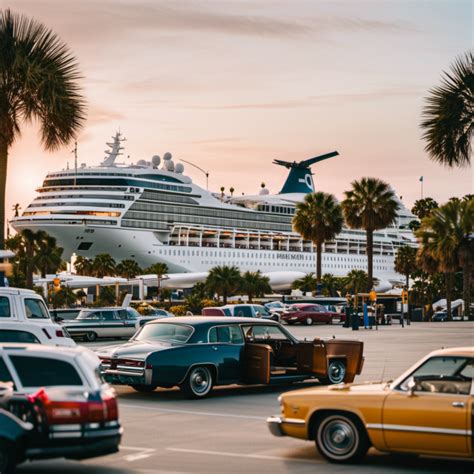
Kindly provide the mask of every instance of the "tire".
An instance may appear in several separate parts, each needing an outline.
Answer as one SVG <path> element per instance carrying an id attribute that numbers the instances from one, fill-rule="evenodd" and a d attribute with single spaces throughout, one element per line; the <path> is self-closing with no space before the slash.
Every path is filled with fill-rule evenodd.
<path id="1" fill-rule="evenodd" d="M 321 420 L 316 429 L 315 443 L 319 452 L 326 460 L 336 463 L 350 463 L 359 461 L 367 453 L 370 443 L 366 433 L 360 422 L 351 416 L 337 413 L 337 414 L 328 415 Z"/>
<path id="2" fill-rule="evenodd" d="M 321 378 L 319 380 L 321 383 L 326 385 L 343 383 L 347 372 L 346 367 L 346 363 L 342 360 L 336 360 L 331 361 L 328 366 L 327 373 L 327 377 Z"/>
<path id="3" fill-rule="evenodd" d="M 305 324 L 308 325 L 308 326 L 313 324 L 313 321 L 311 317 L 307 317 L 305 320 Z"/>
<path id="4" fill-rule="evenodd" d="M 11 444 L 4 440 L 0 439 L 0 474 L 10 474 L 14 472 L 16 467 L 15 456 L 15 449 Z"/>
<path id="5" fill-rule="evenodd" d="M 188 398 L 198 399 L 206 397 L 212 389 L 214 381 L 212 372 L 210 368 L 206 366 L 197 366 L 190 369 L 183 384 L 180 387 Z"/>
<path id="6" fill-rule="evenodd" d="M 150 393 L 156 390 L 157 386 L 158 385 L 144 385 L 141 384 L 137 385 L 131 385 L 132 388 L 136 391 L 142 393 Z"/>
<path id="7" fill-rule="evenodd" d="M 85 336 L 85 340 L 88 342 L 94 342 L 97 338 L 97 334 L 94 332 L 87 332 Z"/>

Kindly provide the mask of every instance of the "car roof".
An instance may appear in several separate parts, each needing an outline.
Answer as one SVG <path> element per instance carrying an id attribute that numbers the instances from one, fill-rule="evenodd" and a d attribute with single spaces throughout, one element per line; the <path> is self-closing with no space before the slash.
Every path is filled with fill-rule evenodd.
<path id="1" fill-rule="evenodd" d="M 235 317 L 227 316 L 223 317 L 215 316 L 186 316 L 182 317 L 177 317 L 172 320 L 174 321 L 164 320 L 155 320 L 146 324 L 181 324 L 194 325 L 192 326 L 210 324 L 214 325 L 219 324 L 243 324 L 247 323 L 256 324 L 260 323 L 269 324 L 277 324 L 276 322 L 266 319 L 243 317 Z"/>
<path id="2" fill-rule="evenodd" d="M 321 306 L 317 303 L 299 303 L 291 305 L 298 308 L 303 308 L 313 306 Z"/>
<path id="3" fill-rule="evenodd" d="M 14 343 L 0 343 L 0 351 L 5 350 L 9 353 L 13 351 L 22 351 L 38 355 L 41 354 L 48 353 L 56 355 L 64 355 L 73 357 L 79 354 L 90 352 L 90 350 L 84 347 L 78 346 L 71 347 L 63 346 L 52 346 L 40 344 Z"/>
<path id="4" fill-rule="evenodd" d="M 7 287 L 4 287 L 0 288 L 0 295 L 21 295 L 23 294 L 31 296 L 33 295 L 38 297 L 40 298 L 42 297 L 38 293 L 33 290 L 20 288 Z"/>
<path id="5" fill-rule="evenodd" d="M 470 347 L 468 346 L 466 347 L 461 347 L 445 348 L 431 352 L 429 355 L 431 356 L 435 356 L 446 355 L 453 356 L 470 357 L 474 356 L 474 347 Z"/>

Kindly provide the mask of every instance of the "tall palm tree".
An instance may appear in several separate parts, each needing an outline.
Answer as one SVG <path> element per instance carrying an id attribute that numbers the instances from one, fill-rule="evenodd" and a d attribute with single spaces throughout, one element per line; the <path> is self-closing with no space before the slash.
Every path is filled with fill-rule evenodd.
<path id="1" fill-rule="evenodd" d="M 416 260 L 417 249 L 407 245 L 398 248 L 397 253 L 395 257 L 394 265 L 395 271 L 405 276 L 406 280 L 406 285 L 407 291 L 409 288 L 409 279 L 412 273 L 418 268 Z"/>
<path id="2" fill-rule="evenodd" d="M 145 270 L 143 271 L 147 274 L 149 274 L 156 275 L 157 279 L 157 293 L 158 299 L 160 298 L 161 284 L 163 278 L 169 271 L 167 264 L 166 264 L 162 262 L 159 262 L 152 265 Z"/>
<path id="3" fill-rule="evenodd" d="M 105 276 L 114 276 L 116 273 L 116 262 L 110 254 L 99 254 L 95 256 L 95 257 L 92 263 L 92 269 L 95 276 L 99 278 L 103 278 Z"/>
<path id="4" fill-rule="evenodd" d="M 125 259 L 117 265 L 116 270 L 117 273 L 120 277 L 130 279 L 134 278 L 142 272 L 141 268 L 135 260 L 131 259 Z"/>
<path id="5" fill-rule="evenodd" d="M 52 151 L 74 139 L 85 121 L 85 103 L 77 84 L 79 77 L 77 63 L 65 44 L 50 30 L 43 25 L 22 15 L 16 14 L 7 9 L 0 12 L 0 248 L 4 247 L 5 209 L 5 194 L 8 154 L 9 149 L 19 136 L 21 123 L 36 120 L 41 129 L 41 141 L 44 148 Z"/>
<path id="6" fill-rule="evenodd" d="M 421 245 L 418 251 L 419 260 L 423 264 L 424 268 L 431 271 L 436 270 L 444 273 L 446 281 L 446 294 L 448 318 L 451 319 L 451 303 L 454 274 L 461 266 L 463 271 L 463 293 L 465 301 L 465 314 L 470 315 L 471 284 L 472 266 L 473 262 L 472 253 L 473 246 L 472 237 L 474 230 L 474 199 L 468 201 L 452 200 L 432 212 L 430 216 L 422 220 L 420 229 L 415 233 Z"/>
<path id="7" fill-rule="evenodd" d="M 333 240 L 336 236 L 342 230 L 343 220 L 341 208 L 336 199 L 332 194 L 321 192 L 307 194 L 303 202 L 297 204 L 296 211 L 292 221 L 293 229 L 301 235 L 305 240 L 311 240 L 316 247 L 316 279 L 319 284 L 322 274 L 322 266 L 321 257 L 323 244 L 327 241 Z"/>
<path id="8" fill-rule="evenodd" d="M 43 231 L 38 231 L 36 235 L 36 240 L 37 248 L 35 258 L 35 266 L 41 273 L 42 278 L 45 278 L 47 273 L 56 273 L 60 267 L 62 262 L 62 258 L 63 248 L 57 246 L 55 238 Z"/>
<path id="9" fill-rule="evenodd" d="M 444 72 L 440 85 L 430 89 L 423 112 L 421 127 L 423 131 L 423 137 L 426 141 L 425 149 L 433 160 L 450 167 L 456 166 L 460 167 L 470 165 L 471 149 L 471 142 L 474 128 L 474 54 L 470 51 L 456 59 L 449 72 Z"/>
<path id="10" fill-rule="evenodd" d="M 256 297 L 262 296 L 266 293 L 271 293 L 272 290 L 270 285 L 270 281 L 268 277 L 262 275 L 260 271 L 252 272 L 247 270 L 242 276 L 240 284 L 240 289 L 243 293 L 247 295 L 249 299 L 249 303 L 253 303 L 253 297 L 258 296 Z"/>
<path id="11" fill-rule="evenodd" d="M 363 228 L 366 232 L 366 249 L 368 265 L 368 271 L 367 290 L 370 291 L 373 286 L 373 234 L 376 230 L 385 228 L 394 222 L 397 216 L 398 203 L 396 199 L 393 191 L 388 184 L 379 179 L 370 177 L 365 177 L 357 181 L 352 181 L 352 189 L 344 192 L 345 198 L 341 203 L 345 219 L 349 227 L 359 229 Z"/>
<path id="12" fill-rule="evenodd" d="M 81 256 L 77 256 L 74 265 L 75 270 L 78 275 L 91 275 L 92 273 L 92 262 L 89 258 Z"/>
<path id="13" fill-rule="evenodd" d="M 22 238 L 24 247 L 25 269 L 26 283 L 26 287 L 32 289 L 33 287 L 33 274 L 35 270 L 35 256 L 36 234 L 29 229 L 24 229 L 21 233 Z"/>
<path id="14" fill-rule="evenodd" d="M 241 282 L 241 276 L 239 270 L 236 266 L 217 266 L 211 269 L 206 280 L 206 284 L 209 289 L 215 293 L 222 296 L 224 305 L 227 304 L 227 299 L 229 295 L 238 290 Z"/>

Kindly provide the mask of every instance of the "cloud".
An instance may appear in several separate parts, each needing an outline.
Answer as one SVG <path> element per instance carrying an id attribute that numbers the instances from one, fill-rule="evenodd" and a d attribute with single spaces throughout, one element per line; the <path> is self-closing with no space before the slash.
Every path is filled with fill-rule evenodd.
<path id="1" fill-rule="evenodd" d="M 309 96 L 302 98 L 292 99 L 280 101 L 234 104 L 212 105 L 199 105 L 181 106 L 178 108 L 195 109 L 221 110 L 238 109 L 279 109 L 296 108 L 313 107 L 317 105 L 324 105 L 337 104 L 351 102 L 362 102 L 396 97 L 411 96 L 418 96 L 424 91 L 414 88 L 398 88 L 355 93 L 350 93 L 332 94 L 316 96 Z"/>
<path id="2" fill-rule="evenodd" d="M 87 121 L 89 126 L 96 125 L 101 123 L 105 123 L 111 121 L 124 119 L 124 115 L 119 112 L 99 106 L 94 105 L 89 107 Z"/>

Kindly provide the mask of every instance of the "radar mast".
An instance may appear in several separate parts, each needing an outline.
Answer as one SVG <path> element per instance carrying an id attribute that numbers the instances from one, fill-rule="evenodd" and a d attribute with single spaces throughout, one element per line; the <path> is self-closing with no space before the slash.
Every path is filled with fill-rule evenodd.
<path id="1" fill-rule="evenodd" d="M 111 150 L 104 150 L 106 156 L 100 166 L 111 167 L 115 167 L 115 161 L 118 156 L 123 155 L 122 150 L 124 150 L 124 146 L 121 146 L 122 142 L 126 141 L 126 137 L 125 139 L 119 130 L 112 138 L 114 142 L 106 142 L 107 146 L 109 146 Z"/>

